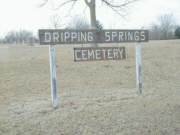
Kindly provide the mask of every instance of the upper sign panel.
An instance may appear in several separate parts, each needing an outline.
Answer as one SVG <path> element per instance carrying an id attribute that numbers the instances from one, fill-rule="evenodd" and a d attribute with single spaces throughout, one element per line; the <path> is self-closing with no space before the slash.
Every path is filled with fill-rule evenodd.
<path id="1" fill-rule="evenodd" d="M 148 42 L 149 38 L 149 34 L 148 30 L 104 30 L 100 31 L 94 30 L 76 30 L 58 29 L 41 29 L 40 31 L 39 29 L 39 34 L 40 44 L 42 45 L 69 44 L 77 44 L 96 43 L 111 43 L 130 42 Z"/>

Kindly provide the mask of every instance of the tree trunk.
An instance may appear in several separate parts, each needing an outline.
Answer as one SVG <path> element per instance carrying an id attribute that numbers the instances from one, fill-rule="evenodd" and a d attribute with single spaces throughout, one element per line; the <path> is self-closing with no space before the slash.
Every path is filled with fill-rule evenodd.
<path id="1" fill-rule="evenodd" d="M 95 0 L 92 0 L 92 6 L 90 8 L 91 24 L 91 28 L 93 29 L 96 29 L 96 11 Z"/>
<path id="2" fill-rule="evenodd" d="M 91 29 L 96 29 L 96 0 L 89 0 L 91 1 L 85 0 L 86 5 L 89 7 L 90 11 L 90 15 L 91 19 L 90 17 L 91 23 Z M 97 47 L 97 43 L 96 43 L 92 45 L 96 46 L 94 47 Z"/>
<path id="3" fill-rule="evenodd" d="M 85 0 L 86 5 L 89 7 L 90 11 L 90 15 L 91 19 L 90 17 L 91 23 L 91 27 L 92 29 L 96 29 L 96 0 L 89 0 L 91 1 Z"/>

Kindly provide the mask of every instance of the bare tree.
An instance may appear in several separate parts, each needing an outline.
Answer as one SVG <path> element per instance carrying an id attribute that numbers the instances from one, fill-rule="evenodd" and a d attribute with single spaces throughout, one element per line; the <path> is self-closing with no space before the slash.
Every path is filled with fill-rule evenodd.
<path id="1" fill-rule="evenodd" d="M 122 1 L 118 0 L 102 0 L 100 1 L 106 5 L 106 6 L 110 8 L 119 15 L 124 18 L 124 15 L 122 14 L 129 5 L 139 0 L 126 0 Z M 91 27 L 92 29 L 96 29 L 96 0 L 84 0 L 84 1 L 89 8 L 90 12 Z M 77 1 L 81 1 L 79 0 L 66 0 L 62 2 L 60 2 L 60 4 L 54 9 L 58 9 L 66 5 L 67 4 L 71 4 L 71 9 L 73 9 L 75 4 L 76 4 Z M 47 4 L 49 0 L 44 0 L 44 2 L 39 6 L 41 7 Z"/>
<path id="2" fill-rule="evenodd" d="M 174 32 L 176 27 L 175 28 L 175 23 L 174 18 L 172 14 L 166 14 L 159 16 L 157 20 L 158 22 L 154 24 L 152 24 L 150 32 L 150 38 L 154 40 L 162 40 L 171 39 L 175 38 Z"/>
<path id="3" fill-rule="evenodd" d="M 73 17 L 70 23 L 68 24 L 67 29 L 78 29 L 79 30 L 84 29 L 88 29 L 90 26 L 86 19 L 83 18 L 79 16 L 75 16 L 77 17 Z"/>
<path id="4" fill-rule="evenodd" d="M 168 39 L 169 35 L 169 34 L 174 33 L 172 31 L 174 24 L 174 19 L 172 14 L 167 14 L 160 16 L 158 20 L 160 24 L 159 25 L 162 33 L 162 37 L 165 39 Z"/>
<path id="5" fill-rule="evenodd" d="M 50 18 L 50 20 L 52 27 L 55 29 L 59 29 L 57 28 L 61 27 L 61 20 L 59 15 L 55 14 L 54 16 L 53 14 Z"/>
<path id="6" fill-rule="evenodd" d="M 19 30 L 21 31 L 12 31 L 8 32 L 6 36 L 4 37 L 3 41 L 4 43 L 15 44 L 28 44 L 33 45 L 36 41 L 37 43 L 37 39 L 36 38 L 31 31 L 23 30 Z"/>
<path id="7" fill-rule="evenodd" d="M 180 26 L 178 26 L 175 31 L 175 36 L 179 38 L 180 40 Z"/>
<path id="8" fill-rule="evenodd" d="M 153 40 L 160 40 L 161 38 L 161 31 L 159 27 L 160 26 L 156 24 L 152 24 L 150 31 L 150 39 Z"/>
<path id="9" fill-rule="evenodd" d="M 80 16 L 76 16 L 72 18 L 72 19 L 66 28 L 69 29 L 78 29 L 76 30 L 89 29 L 90 28 L 90 24 L 88 23 L 87 19 Z M 100 21 L 97 20 L 95 24 L 95 26 L 99 32 L 100 31 L 103 29 L 103 26 Z"/>
<path id="10" fill-rule="evenodd" d="M 124 12 L 127 7 L 132 3 L 137 1 L 139 0 L 125 0 L 122 2 L 118 0 L 101 0 L 102 4 L 103 3 L 110 8 L 119 15 L 124 18 L 124 17 L 122 13 L 123 12 Z M 96 13 L 96 0 L 84 0 L 84 1 L 89 8 L 90 12 L 91 29 L 97 29 L 98 24 L 97 26 Z M 67 0 L 62 2 L 61 1 L 60 5 L 58 5 L 56 9 L 58 9 L 66 5 L 67 4 L 71 4 L 69 3 L 73 4 L 71 6 L 71 10 L 73 9 L 75 4 L 76 4 L 77 1 L 81 1 L 79 0 Z M 43 6 L 49 1 L 51 0 L 44 0 L 44 4 L 43 2 L 41 6 Z M 97 44 L 94 44 L 94 46 L 97 46 Z"/>

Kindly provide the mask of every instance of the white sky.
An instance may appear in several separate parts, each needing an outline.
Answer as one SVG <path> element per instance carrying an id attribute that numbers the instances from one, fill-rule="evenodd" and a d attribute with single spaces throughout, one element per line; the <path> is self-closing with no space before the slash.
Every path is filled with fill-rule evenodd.
<path id="1" fill-rule="evenodd" d="M 38 29 L 43 28 L 51 28 L 51 24 L 50 19 L 54 14 L 58 14 L 62 20 L 62 24 L 66 24 L 75 16 L 81 16 L 89 20 L 89 10 L 86 6 L 83 0 L 79 0 L 70 14 L 68 14 L 69 12 L 70 5 L 62 8 L 58 10 L 52 10 L 53 6 L 57 5 L 59 1 L 61 2 L 65 0 L 51 0 L 48 5 L 40 8 L 37 6 L 44 0 L 0 0 L 0 37 L 6 33 L 11 30 L 19 30 L 24 29 L 34 31 L 32 32 L 37 33 Z M 130 6 L 128 11 L 127 9 L 128 16 L 124 19 L 119 16 L 111 10 L 111 9 L 100 3 L 100 0 L 96 0 L 97 2 L 97 19 L 103 24 L 104 28 L 111 29 L 115 28 L 122 29 L 136 29 L 144 27 L 146 28 L 156 21 L 158 16 L 168 13 L 172 13 L 176 21 L 175 23 L 180 25 L 180 0 L 141 0 Z"/>

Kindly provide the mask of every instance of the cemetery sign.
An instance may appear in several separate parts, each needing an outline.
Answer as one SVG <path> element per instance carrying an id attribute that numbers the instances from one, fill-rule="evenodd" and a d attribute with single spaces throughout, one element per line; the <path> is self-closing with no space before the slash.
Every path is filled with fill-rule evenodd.
<path id="1" fill-rule="evenodd" d="M 97 43 L 110 43 L 129 42 L 148 42 L 149 38 L 149 34 L 148 30 L 100 30 L 102 31 L 94 30 L 77 30 L 59 29 L 40 29 L 39 32 L 40 45 L 47 45 L 66 44 L 78 44 Z"/>
<path id="2" fill-rule="evenodd" d="M 93 61 L 97 60 L 95 61 L 104 60 L 119 60 L 126 59 L 126 51 L 125 47 L 97 47 L 99 48 L 91 47 L 88 47 L 84 48 L 74 48 L 74 61 L 78 62 L 79 61 Z"/>

